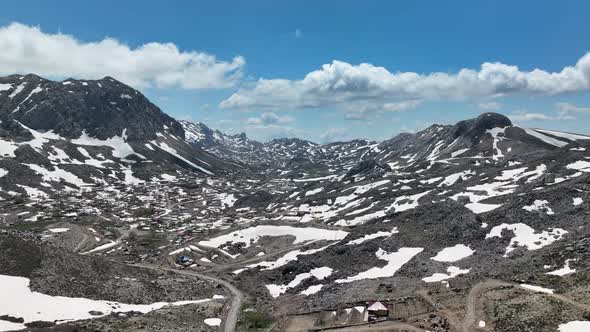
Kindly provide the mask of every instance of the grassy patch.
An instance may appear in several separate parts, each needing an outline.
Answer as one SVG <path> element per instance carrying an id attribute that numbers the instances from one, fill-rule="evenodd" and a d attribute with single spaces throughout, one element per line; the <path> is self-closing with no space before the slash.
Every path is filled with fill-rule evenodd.
<path id="1" fill-rule="evenodd" d="M 271 317 L 267 314 L 255 311 L 245 311 L 242 315 L 242 320 L 245 326 L 249 329 L 261 329 L 269 327 L 273 322 Z"/>

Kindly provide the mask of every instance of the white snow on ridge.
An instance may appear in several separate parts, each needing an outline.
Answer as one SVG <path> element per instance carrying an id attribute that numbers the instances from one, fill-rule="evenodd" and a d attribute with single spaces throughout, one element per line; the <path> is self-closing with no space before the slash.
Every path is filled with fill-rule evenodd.
<path id="1" fill-rule="evenodd" d="M 444 248 L 438 254 L 430 259 L 441 262 L 455 262 L 467 257 L 471 256 L 474 252 L 470 247 L 462 244 L 457 244 L 456 246 Z"/>
<path id="2" fill-rule="evenodd" d="M 376 252 L 376 256 L 380 259 L 388 262 L 384 267 L 374 267 L 366 271 L 360 273 L 354 276 L 347 277 L 346 279 L 339 279 L 334 282 L 339 283 L 348 283 L 359 280 L 368 279 L 374 279 L 393 276 L 401 267 L 412 259 L 416 255 L 423 251 L 423 248 L 409 248 L 405 247 L 400 249 L 396 252 L 388 253 L 381 248 Z"/>
<path id="3" fill-rule="evenodd" d="M 95 300 L 84 298 L 77 298 L 58 296 L 52 296 L 32 291 L 29 287 L 30 279 L 21 277 L 0 275 L 0 293 L 2 297 L 0 301 L 0 315 L 8 315 L 16 317 L 22 317 L 26 323 L 34 321 L 56 321 L 61 322 L 95 318 L 108 315 L 112 313 L 134 311 L 145 313 L 162 308 L 169 305 L 176 306 L 209 301 L 209 299 L 189 301 L 170 302 L 158 302 L 150 304 L 126 304 L 113 301 Z M 14 329 L 15 325 L 1 324 L 0 330 L 8 331 Z M 99 316 L 91 315 L 89 311 L 98 311 L 103 314 Z M 20 324 L 20 329 L 25 329 L 24 324 Z"/>
<path id="4" fill-rule="evenodd" d="M 12 84 L 2 83 L 0 83 L 0 92 L 10 90 L 12 88 Z"/>
<path id="5" fill-rule="evenodd" d="M 553 210 L 548 206 L 549 202 L 545 200 L 535 200 L 532 205 L 526 206 L 524 206 L 521 208 L 530 212 L 535 211 L 544 211 L 546 214 L 551 215 L 555 214 Z"/>
<path id="6" fill-rule="evenodd" d="M 337 221 L 334 225 L 339 226 L 354 226 L 356 225 L 365 223 L 374 219 L 383 217 L 386 215 L 386 211 L 380 210 L 382 211 L 378 211 L 371 213 L 362 215 L 354 218 L 350 220 L 342 219 Z"/>
<path id="7" fill-rule="evenodd" d="M 575 134 L 550 130 L 540 129 L 535 129 L 536 131 L 541 132 L 546 134 L 563 138 L 574 141 L 579 140 L 586 140 L 590 139 L 590 136 Z"/>
<path id="8" fill-rule="evenodd" d="M 230 194 L 222 193 L 217 195 L 220 200 L 222 207 L 228 207 L 226 208 L 232 207 L 237 200 L 238 199 L 234 197 L 234 194 Z"/>
<path id="9" fill-rule="evenodd" d="M 324 285 L 320 284 L 316 285 L 309 286 L 306 290 L 305 290 L 300 293 L 300 294 L 305 295 L 310 295 L 314 294 L 318 292 L 322 289 Z"/>
<path id="10" fill-rule="evenodd" d="M 494 128 L 493 128 L 486 131 L 488 133 L 492 136 L 493 140 L 493 148 L 495 152 L 492 157 L 494 161 L 504 157 L 504 155 L 501 149 L 499 148 L 498 143 L 504 139 L 506 127 L 502 128 L 498 127 Z"/>
<path id="11" fill-rule="evenodd" d="M 575 269 L 570 268 L 570 262 L 574 260 L 572 259 L 566 259 L 563 267 L 557 270 L 546 273 L 546 274 L 551 275 L 562 276 L 567 275 L 573 273 L 577 272 L 576 271 Z"/>
<path id="12" fill-rule="evenodd" d="M 428 283 L 437 282 L 446 280 L 451 279 L 459 275 L 468 273 L 471 269 L 461 269 L 455 266 L 449 266 L 447 269 L 448 274 L 442 273 L 436 273 L 431 276 L 423 278 L 422 280 Z"/>
<path id="13" fill-rule="evenodd" d="M 26 85 L 26 81 L 18 86 L 17 87 L 9 96 L 11 99 L 17 95 L 23 90 Z"/>
<path id="14" fill-rule="evenodd" d="M 286 285 L 280 285 L 270 284 L 265 286 L 269 291 L 272 297 L 276 298 L 285 293 L 289 289 L 297 287 L 300 283 L 306 279 L 313 277 L 319 280 L 323 280 L 332 274 L 333 270 L 328 267 L 322 267 L 318 268 L 315 268 L 310 271 L 311 272 L 298 274 L 291 282 Z"/>
<path id="15" fill-rule="evenodd" d="M 562 147 L 568 144 L 568 142 L 561 141 L 552 137 L 546 135 L 536 130 L 526 128 L 522 128 L 526 133 L 548 144 L 553 145 L 558 147 Z"/>
<path id="16" fill-rule="evenodd" d="M 571 169 L 578 170 L 582 172 L 589 172 L 590 174 L 590 162 L 581 160 L 580 160 L 573 163 L 567 165 L 566 168 Z"/>
<path id="17" fill-rule="evenodd" d="M 101 140 L 90 136 L 84 131 L 80 137 L 76 139 L 72 139 L 71 143 L 78 145 L 87 146 L 106 146 L 112 148 L 112 155 L 120 159 L 124 159 L 130 155 L 136 155 L 142 159 L 146 159 L 144 156 L 134 151 L 132 147 L 127 143 L 126 138 L 126 129 L 124 129 L 121 136 L 116 136 L 109 138 L 105 140 Z"/>
<path id="18" fill-rule="evenodd" d="M 162 150 L 167 152 L 177 158 L 183 161 L 189 165 L 209 175 L 214 175 L 214 173 L 194 163 L 180 155 L 176 150 L 166 144 L 166 143 L 162 142 L 158 144 L 156 141 L 149 141 L 152 145 L 156 146 Z"/>
<path id="19" fill-rule="evenodd" d="M 379 231 L 375 233 L 364 235 L 363 237 L 352 240 L 347 243 L 347 245 L 358 245 L 372 239 L 374 239 L 382 237 L 390 237 L 395 234 L 399 233 L 397 227 L 394 227 L 391 232 Z"/>
<path id="20" fill-rule="evenodd" d="M 14 158 L 15 156 L 15 152 L 19 145 L 11 141 L 7 141 L 0 139 L 0 157 L 10 157 Z"/>
<path id="21" fill-rule="evenodd" d="M 67 232 L 71 229 L 67 228 L 53 228 L 48 230 L 52 233 L 62 233 Z"/>
<path id="22" fill-rule="evenodd" d="M 553 290 L 539 286 L 532 285 L 526 284 L 521 284 L 520 287 L 527 290 L 531 290 L 535 292 L 537 292 L 549 294 L 553 294 Z"/>
<path id="23" fill-rule="evenodd" d="M 47 193 L 44 192 L 38 189 L 24 185 L 16 184 L 19 187 L 25 190 L 26 194 L 31 198 L 33 199 L 40 198 L 46 198 L 48 197 Z"/>
<path id="24" fill-rule="evenodd" d="M 360 186 L 356 187 L 354 194 L 360 195 L 370 190 L 378 187 L 388 183 L 391 181 L 389 180 L 382 180 Z"/>
<path id="25" fill-rule="evenodd" d="M 311 196 L 319 193 L 323 191 L 325 189 L 322 187 L 318 188 L 305 192 L 305 196 Z"/>
<path id="26" fill-rule="evenodd" d="M 126 184 L 133 185 L 137 185 L 143 183 L 144 181 L 134 176 L 132 170 L 130 169 L 127 169 L 123 170 L 124 177 L 124 181 Z"/>
<path id="27" fill-rule="evenodd" d="M 59 168 L 55 165 L 53 171 L 48 170 L 38 165 L 34 164 L 24 164 L 29 167 L 29 168 L 42 176 L 43 181 L 52 181 L 59 182 L 63 180 L 78 187 L 81 187 L 87 185 L 84 181 L 72 173 L 66 171 Z"/>
<path id="28" fill-rule="evenodd" d="M 329 240 L 334 241 L 341 240 L 349 233 L 344 231 L 330 230 L 318 228 L 306 227 L 308 228 L 285 226 L 260 225 L 240 230 L 239 230 L 207 240 L 199 242 L 199 245 L 218 248 L 228 242 L 235 243 L 244 243 L 245 247 L 249 247 L 252 243 L 258 241 L 259 238 L 265 236 L 295 236 L 294 244 L 310 241 L 325 240 Z"/>
<path id="29" fill-rule="evenodd" d="M 249 265 L 242 269 L 234 271 L 233 274 L 238 274 L 244 270 L 259 267 L 263 270 L 270 270 L 278 268 L 284 266 L 292 261 L 296 261 L 299 256 L 311 255 L 317 253 L 326 249 L 332 245 L 328 245 L 317 249 L 311 249 L 306 251 L 298 250 L 291 251 L 280 257 L 274 261 L 265 261 Z"/>
<path id="30" fill-rule="evenodd" d="M 388 209 L 394 209 L 395 212 L 400 212 L 408 210 L 413 209 L 419 206 L 418 200 L 432 191 L 430 190 L 424 192 L 409 196 L 403 196 L 397 197 L 393 204 Z"/>
<path id="31" fill-rule="evenodd" d="M 466 188 L 468 192 L 460 192 L 450 197 L 456 201 L 461 197 L 467 196 L 471 202 L 464 206 L 477 214 L 487 212 L 495 209 L 501 206 L 503 204 L 490 204 L 480 203 L 480 201 L 490 198 L 509 194 L 513 192 L 517 186 L 508 181 L 504 182 L 484 183 Z M 485 192 L 485 194 L 480 194 L 480 192 Z M 530 171 L 534 173 L 538 171 Z M 545 167 L 542 164 L 538 169 L 542 166 Z"/>
<path id="32" fill-rule="evenodd" d="M 511 239 L 506 251 L 505 256 L 507 256 L 511 251 L 515 250 L 515 246 L 525 247 L 529 250 L 536 250 L 559 240 L 568 232 L 559 228 L 555 228 L 537 233 L 534 229 L 527 225 L 522 223 L 509 224 L 503 223 L 503 224 L 493 227 L 486 236 L 486 239 L 497 237 L 501 237 L 504 229 L 513 231 L 515 235 Z"/>
<path id="33" fill-rule="evenodd" d="M 528 176 L 527 183 L 529 183 L 540 177 L 547 169 L 547 166 L 544 164 L 539 164 L 535 169 L 530 171 L 526 171 L 529 167 L 524 167 L 508 170 L 502 171 L 502 175 L 495 177 L 494 179 L 502 181 L 517 181 Z"/>
<path id="34" fill-rule="evenodd" d="M 455 184 L 459 179 L 462 179 L 463 181 L 467 180 L 472 177 L 470 176 L 477 174 L 473 171 L 471 170 L 468 170 L 464 171 L 452 174 L 445 177 L 444 181 L 443 181 L 438 185 L 439 187 L 446 186 L 451 186 Z"/>
<path id="35" fill-rule="evenodd" d="M 451 157 L 453 157 L 453 158 L 461 155 L 470 150 L 469 148 L 466 148 L 462 149 L 455 151 L 451 153 Z"/>

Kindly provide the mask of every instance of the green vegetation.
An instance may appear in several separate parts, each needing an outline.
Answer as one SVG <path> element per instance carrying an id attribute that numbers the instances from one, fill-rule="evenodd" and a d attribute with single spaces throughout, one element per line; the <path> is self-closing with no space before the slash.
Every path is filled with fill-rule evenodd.
<path id="1" fill-rule="evenodd" d="M 269 316 L 267 314 L 255 311 L 245 311 L 242 316 L 244 323 L 248 329 L 261 329 L 269 327 L 272 323 L 272 318 Z"/>

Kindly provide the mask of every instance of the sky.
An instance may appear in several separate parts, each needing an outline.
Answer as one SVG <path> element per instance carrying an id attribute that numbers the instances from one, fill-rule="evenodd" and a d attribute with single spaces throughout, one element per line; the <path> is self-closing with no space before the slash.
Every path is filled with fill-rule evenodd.
<path id="1" fill-rule="evenodd" d="M 590 134 L 590 26 L 588 1 L 471 1 L 464 0 L 434 1 L 419 0 L 407 1 L 275 1 L 109 1 L 55 1 L 12 1 L 3 4 L 0 16 L 0 75 L 34 73 L 50 79 L 61 80 L 68 78 L 93 79 L 111 76 L 139 90 L 165 112 L 177 118 L 204 123 L 209 127 L 233 134 L 244 132 L 250 137 L 262 141 L 283 137 L 298 137 L 322 143 L 357 138 L 384 140 L 403 132 L 416 132 L 432 124 L 451 124 L 489 111 L 508 115 L 518 125 Z"/>

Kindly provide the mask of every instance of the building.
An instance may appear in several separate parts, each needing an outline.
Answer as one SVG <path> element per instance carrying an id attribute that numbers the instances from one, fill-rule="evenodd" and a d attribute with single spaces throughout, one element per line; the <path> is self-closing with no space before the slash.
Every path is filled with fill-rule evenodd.
<path id="1" fill-rule="evenodd" d="M 378 301 L 371 303 L 369 303 L 367 310 L 369 318 L 369 321 L 379 320 L 381 319 L 385 319 L 388 317 L 389 313 L 389 309 L 382 303 Z"/>

